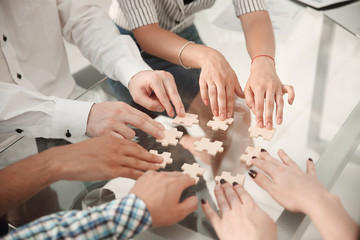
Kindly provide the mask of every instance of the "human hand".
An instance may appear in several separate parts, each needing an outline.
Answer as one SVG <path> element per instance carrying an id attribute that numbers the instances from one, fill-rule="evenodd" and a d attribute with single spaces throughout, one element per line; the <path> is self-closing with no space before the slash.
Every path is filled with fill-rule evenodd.
<path id="1" fill-rule="evenodd" d="M 122 139 L 112 136 L 103 136 L 101 137 L 92 138 L 82 142 L 50 149 L 44 153 L 51 155 L 46 158 L 51 159 L 59 173 L 57 180 L 97 181 L 111 179 L 118 177 L 124 177 L 136 179 L 142 175 L 145 170 L 159 170 L 159 165 L 163 160 L 162 158 L 150 153 L 139 145 L 129 140 Z"/>
<path id="2" fill-rule="evenodd" d="M 241 185 L 234 183 L 234 188 L 228 183 L 226 182 L 215 187 L 215 195 L 219 206 L 220 216 L 216 213 L 206 201 L 202 199 L 202 208 L 205 214 L 213 226 L 219 238 L 223 240 L 230 239 L 277 239 L 277 234 L 275 222 L 259 207 L 248 193 Z"/>
<path id="3" fill-rule="evenodd" d="M 280 125 L 283 119 L 283 105 L 284 107 L 283 95 L 288 93 L 288 102 L 290 105 L 294 102 L 295 95 L 293 87 L 289 85 L 283 85 L 278 76 L 275 69 L 274 62 L 269 57 L 261 57 L 253 61 L 250 76 L 244 91 L 247 104 L 256 117 L 256 123 L 258 127 L 265 127 L 272 130 L 273 124 L 274 101 L 276 104 L 276 123 Z M 264 111 L 264 99 L 265 101 L 265 123 L 263 117 Z"/>
<path id="4" fill-rule="evenodd" d="M 270 194 L 270 196 L 285 208 L 291 211 L 302 212 L 308 214 L 310 213 L 312 208 L 319 199 L 326 195 L 328 191 L 326 189 L 317 179 L 315 168 L 313 161 L 309 159 L 307 162 L 307 173 L 303 172 L 297 165 L 283 150 L 279 150 L 278 154 L 282 162 L 279 161 L 272 157 L 268 152 L 260 152 L 260 158 L 252 159 L 253 165 L 265 172 L 268 176 L 261 172 L 257 172 L 253 170 L 249 171 L 250 176 L 252 176 L 257 184 Z"/>
<path id="5" fill-rule="evenodd" d="M 171 101 L 175 108 L 176 112 L 179 116 L 185 116 L 185 110 L 177 89 L 174 78 L 170 73 L 163 71 L 141 71 L 132 77 L 129 83 L 128 87 L 129 91 L 135 102 L 152 111 L 161 112 L 165 110 L 170 117 L 174 117 L 174 111 L 172 106 L 170 102 Z"/>
<path id="6" fill-rule="evenodd" d="M 203 101 L 206 106 L 210 103 L 211 108 L 214 116 L 219 116 L 221 120 L 232 117 L 235 100 L 234 92 L 238 96 L 244 98 L 244 94 L 241 88 L 236 75 L 233 69 L 222 54 L 215 50 L 205 46 L 197 45 L 200 48 L 204 49 L 204 57 L 200 59 L 201 75 L 200 73 L 199 83 L 201 96 Z"/>
<path id="7" fill-rule="evenodd" d="M 196 183 L 189 175 L 178 172 L 161 172 L 147 171 L 142 177 L 137 180 L 135 185 L 131 191 L 133 193 L 145 202 L 152 218 L 152 226 L 156 227 L 161 226 L 171 225 L 176 223 L 184 218 L 189 214 L 195 211 L 197 207 L 197 199 L 194 195 L 180 203 L 180 197 L 184 189 Z"/>
<path id="8" fill-rule="evenodd" d="M 93 137 L 103 135 L 112 135 L 121 138 L 130 139 L 134 138 L 135 134 L 134 130 L 127 126 L 128 124 L 140 129 L 156 138 L 163 138 L 164 126 L 158 122 L 154 120 L 146 114 L 134 108 L 123 102 L 101 102 L 103 103 L 94 104 L 91 109 L 89 114 L 87 128 L 87 135 Z"/>

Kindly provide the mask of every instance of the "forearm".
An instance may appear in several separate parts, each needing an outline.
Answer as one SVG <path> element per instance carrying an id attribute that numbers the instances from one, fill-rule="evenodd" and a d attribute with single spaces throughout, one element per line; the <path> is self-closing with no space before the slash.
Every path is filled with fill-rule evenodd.
<path id="1" fill-rule="evenodd" d="M 0 189 L 0 216 L 4 215 L 5 213 L 19 205 L 52 183 L 56 181 L 59 173 L 51 159 L 52 154 L 51 149 L 35 156 L 32 156 L 11 165 L 1 170 L 0 171 L 0 181 L 2 185 Z"/>
<path id="2" fill-rule="evenodd" d="M 158 24 L 150 24 L 133 30 L 134 35 L 143 50 L 148 53 L 155 56 L 166 60 L 175 64 L 181 64 L 178 58 L 179 53 L 183 47 L 183 46 L 189 41 L 171 32 L 161 28 Z M 184 65 L 188 67 L 195 68 L 200 68 L 203 61 L 207 59 L 213 59 L 212 55 L 219 55 L 218 52 L 204 45 L 192 43 L 186 46 L 183 50 L 181 54 L 181 60 Z"/>
<path id="3" fill-rule="evenodd" d="M 320 233 L 323 239 L 358 239 L 359 235 L 359 227 L 357 224 L 346 211 L 343 206 L 340 199 L 336 196 L 328 192 L 318 195 L 318 199 L 311 203 L 311 207 L 309 207 L 306 213 L 310 218 L 313 222 Z"/>
<path id="4" fill-rule="evenodd" d="M 132 193 L 121 200 L 115 200 L 109 203 L 83 211 L 67 211 L 54 214 L 41 218 L 10 233 L 5 239 L 45 238 L 49 237 L 53 238 L 57 236 L 61 238 L 78 238 L 85 239 L 89 238 L 94 239 L 107 239 L 111 238 L 122 239 L 129 239 L 140 232 L 145 230 L 151 226 L 152 220 L 144 202 Z"/>
<path id="5" fill-rule="evenodd" d="M 271 21 L 267 11 L 258 11 L 246 14 L 240 16 L 241 23 L 244 31 L 246 41 L 246 45 L 250 58 L 252 58 L 258 55 L 267 55 L 275 57 L 275 43 L 273 31 Z"/>

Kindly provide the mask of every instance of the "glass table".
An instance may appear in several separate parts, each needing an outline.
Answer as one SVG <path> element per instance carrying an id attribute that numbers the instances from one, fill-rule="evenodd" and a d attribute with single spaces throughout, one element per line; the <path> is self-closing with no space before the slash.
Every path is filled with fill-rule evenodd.
<path id="1" fill-rule="evenodd" d="M 135 141 L 148 150 L 152 149 L 170 151 L 175 163 L 167 166 L 166 171 L 179 171 L 184 162 L 192 163 L 197 162 L 206 169 L 205 175 L 197 185 L 183 193 L 183 197 L 195 194 L 215 205 L 213 195 L 214 177 L 223 171 L 246 175 L 244 186 L 255 200 L 277 223 L 279 239 L 300 239 L 310 224 L 309 219 L 302 214 L 287 212 L 256 185 L 246 173 L 248 168 L 238 159 L 247 146 L 260 146 L 275 156 L 278 149 L 282 148 L 305 170 L 307 157 L 312 157 L 316 163 L 317 172 L 321 182 L 329 189 L 341 179 L 348 179 L 346 189 L 358 189 L 359 177 L 347 175 L 343 170 L 350 167 L 355 175 L 360 174 L 360 151 L 358 147 L 360 140 L 360 96 L 358 92 L 360 88 L 360 41 L 355 37 L 315 10 L 307 9 L 290 35 L 277 41 L 278 48 L 277 71 L 283 82 L 295 86 L 296 98 L 293 106 L 285 106 L 283 124 L 276 127 L 276 133 L 271 141 L 265 141 L 260 138 L 250 138 L 248 128 L 254 125 L 254 119 L 243 99 L 237 99 L 234 114 L 234 124 L 225 132 L 214 132 L 206 127 L 206 122 L 212 117 L 207 108 L 203 106 L 198 95 L 191 102 L 188 111 L 199 115 L 200 125 L 185 129 L 187 133 L 176 147 L 164 148 L 144 132 L 137 130 Z M 49 213 L 69 209 L 81 209 L 81 203 L 88 192 L 94 189 L 103 187 L 107 182 L 80 182 L 60 181 L 53 184 L 26 202 L 8 216 L 12 224 L 17 226 Z M 240 34 L 217 28 L 209 23 L 209 18 L 206 12 L 200 15 L 196 21 L 200 34 L 205 42 L 222 52 L 234 68 L 239 78 L 241 86 L 245 86 L 250 66 L 244 47 L 244 40 Z M 197 211 L 179 224 L 171 226 L 149 230 L 137 236 L 136 239 L 211 239 L 216 237 L 199 206 Z M 52 147 L 81 141 L 84 139 L 33 139 L 24 137 L 0 154 L 0 162 L 2 167 Z M 224 141 L 224 152 L 213 157 L 197 153 L 193 149 L 193 141 L 205 135 L 213 140 Z M 104 78 L 80 96 L 78 100 L 97 102 L 116 100 L 112 95 Z M 164 123 L 167 128 L 171 126 L 171 119 L 159 116 L 158 120 Z M 359 221 L 359 205 L 350 214 Z M 352 204 L 359 195 L 345 196 Z M 235 49 L 239 54 L 234 54 Z"/>

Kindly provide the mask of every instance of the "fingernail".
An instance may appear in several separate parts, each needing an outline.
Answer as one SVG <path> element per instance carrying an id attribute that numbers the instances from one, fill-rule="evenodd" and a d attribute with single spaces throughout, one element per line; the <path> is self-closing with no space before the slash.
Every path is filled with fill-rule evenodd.
<path id="1" fill-rule="evenodd" d="M 204 204 L 206 204 L 206 200 L 205 199 L 201 199 L 201 203 Z"/>
<path id="2" fill-rule="evenodd" d="M 227 112 L 227 118 L 231 118 L 231 113 L 229 112 Z"/>
<path id="3" fill-rule="evenodd" d="M 160 128 L 163 132 L 165 129 L 165 128 L 162 124 L 158 123 L 158 128 Z"/>
<path id="4" fill-rule="evenodd" d="M 163 138 L 164 136 L 164 132 L 162 131 L 158 131 L 157 135 L 159 136 L 157 137 Z"/>
<path id="5" fill-rule="evenodd" d="M 208 105 L 208 101 L 206 100 L 204 100 L 204 104 L 207 106 Z"/>
<path id="6" fill-rule="evenodd" d="M 281 124 L 281 118 L 278 118 L 277 120 L 277 124 Z"/>
<path id="7" fill-rule="evenodd" d="M 157 112 L 163 112 L 164 108 L 162 106 L 158 106 L 156 109 Z"/>
<path id="8" fill-rule="evenodd" d="M 268 121 L 267 126 L 270 130 L 272 128 L 272 124 L 273 123 L 269 122 Z"/>
<path id="9" fill-rule="evenodd" d="M 157 169 L 160 169 L 161 165 L 160 167 L 160 164 L 156 163 L 154 164 Z"/>
<path id="10" fill-rule="evenodd" d="M 266 150 L 262 148 L 261 151 L 262 152 L 268 152 Z"/>
<path id="11" fill-rule="evenodd" d="M 221 113 L 220 117 L 221 119 L 225 119 L 225 114 L 223 113 Z"/>
<path id="12" fill-rule="evenodd" d="M 248 172 L 248 174 L 251 176 L 249 177 L 255 178 L 257 176 L 257 172 L 254 170 L 250 169 Z"/>
<path id="13" fill-rule="evenodd" d="M 308 158 L 308 162 L 309 161 L 313 162 L 312 158 Z"/>
<path id="14" fill-rule="evenodd" d="M 258 125 L 261 126 L 263 126 L 263 121 L 261 119 L 259 122 L 258 120 Z"/>
<path id="15" fill-rule="evenodd" d="M 258 158 L 256 156 L 252 156 L 252 159 Z"/>
<path id="16" fill-rule="evenodd" d="M 239 184 L 237 182 L 233 182 L 233 185 L 234 187 Z"/>
<path id="17" fill-rule="evenodd" d="M 226 183 L 226 180 L 222 179 L 220 181 L 221 185 L 222 184 Z"/>
<path id="18" fill-rule="evenodd" d="M 214 116 L 218 116 L 217 111 L 218 110 L 213 110 L 213 114 Z"/>

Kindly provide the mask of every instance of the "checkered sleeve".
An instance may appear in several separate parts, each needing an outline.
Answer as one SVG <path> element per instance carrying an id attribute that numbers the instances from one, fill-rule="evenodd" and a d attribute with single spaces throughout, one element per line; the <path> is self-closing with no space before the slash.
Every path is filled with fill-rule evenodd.
<path id="1" fill-rule="evenodd" d="M 110 238 L 123 239 L 128 239 L 150 227 L 153 222 L 144 202 L 134 194 L 129 194 L 121 200 L 115 200 L 103 205 L 84 211 L 65 211 L 40 218 L 9 233 L 4 239 L 14 239 L 18 240 L 23 239 L 106 239 Z"/>
<path id="2" fill-rule="evenodd" d="M 235 12 L 236 16 L 238 16 L 249 13 L 257 11 L 267 10 L 263 0 L 233 0 L 233 4 L 235 8 Z"/>

